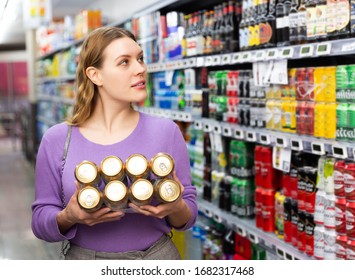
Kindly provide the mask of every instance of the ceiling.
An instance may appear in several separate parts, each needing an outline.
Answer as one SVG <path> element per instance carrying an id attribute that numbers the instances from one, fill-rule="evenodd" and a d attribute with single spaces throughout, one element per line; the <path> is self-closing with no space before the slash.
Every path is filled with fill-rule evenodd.
<path id="1" fill-rule="evenodd" d="M 0 51 L 21 50 L 25 50 L 25 43 L 26 31 L 23 24 L 23 11 L 24 0 L 0 0 L 0 6 L 7 5 L 4 12 L 2 18 L 0 13 L 0 27 L 1 25 L 0 34 Z M 86 8 L 91 4 L 98 0 L 52 0 L 52 12 L 53 18 L 61 18 L 67 15 L 73 15 L 77 14 L 80 10 Z"/>

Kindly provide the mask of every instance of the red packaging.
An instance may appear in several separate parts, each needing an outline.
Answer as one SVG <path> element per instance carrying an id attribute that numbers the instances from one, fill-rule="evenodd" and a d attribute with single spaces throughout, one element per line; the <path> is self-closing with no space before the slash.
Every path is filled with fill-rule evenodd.
<path id="1" fill-rule="evenodd" d="M 262 150 L 262 156 L 261 161 L 262 159 L 261 168 L 261 173 L 262 179 L 261 186 L 268 189 L 273 189 L 277 186 L 274 185 L 274 172 L 275 172 L 272 165 L 272 147 L 262 147 L 261 152 Z"/>
<path id="2" fill-rule="evenodd" d="M 307 67 L 306 69 L 307 87 L 307 99 L 311 101 L 314 101 L 314 67 Z"/>
<path id="3" fill-rule="evenodd" d="M 298 215 L 298 219 L 297 230 L 298 238 L 297 247 L 299 251 L 304 252 L 306 251 L 306 235 L 305 231 L 306 223 L 306 216 L 305 212 L 301 211 L 299 211 Z"/>
<path id="4" fill-rule="evenodd" d="M 275 206 L 274 208 L 275 203 L 274 201 L 275 191 L 273 190 L 267 189 L 263 189 L 262 192 L 262 221 L 263 225 L 262 229 L 267 232 L 274 232 L 275 230 Z"/>
<path id="5" fill-rule="evenodd" d="M 312 214 L 306 213 L 306 217 L 305 234 L 305 251 L 307 255 L 312 256 L 313 256 L 314 252 L 314 229 L 315 227 L 314 218 Z"/>
<path id="6" fill-rule="evenodd" d="M 336 197 L 335 204 L 335 228 L 337 233 L 340 234 L 346 234 L 346 198 L 342 197 Z"/>
<path id="7" fill-rule="evenodd" d="M 282 180 L 281 187 L 282 185 L 283 194 L 287 197 L 291 197 L 291 184 L 290 180 L 291 178 L 289 173 L 287 173 L 283 172 L 281 182 Z"/>
<path id="8" fill-rule="evenodd" d="M 346 235 L 344 235 L 340 234 L 342 235 L 337 235 L 336 242 L 336 259 L 339 260 L 346 260 L 346 253 L 347 243 L 348 239 Z"/>
<path id="9" fill-rule="evenodd" d="M 306 102 L 305 107 L 306 105 L 305 114 L 305 134 L 309 135 L 313 135 L 314 133 L 314 111 L 315 103 L 313 102 Z"/>
<path id="10" fill-rule="evenodd" d="M 240 255 L 245 258 L 250 260 L 252 257 L 252 251 L 251 242 L 247 237 L 243 237 L 237 233 L 235 235 L 235 253 Z"/>
<path id="11" fill-rule="evenodd" d="M 260 187 L 256 187 L 255 194 L 255 213 L 256 227 L 262 229 L 263 227 L 262 210 L 262 190 L 264 190 Z"/>
<path id="12" fill-rule="evenodd" d="M 349 162 L 345 164 L 344 173 L 344 183 L 345 195 L 347 199 L 348 200 L 354 200 L 355 202 L 355 162 Z"/>
<path id="13" fill-rule="evenodd" d="M 354 239 L 350 239 L 348 238 L 346 249 L 346 259 L 349 260 L 355 260 L 355 241 Z"/>
<path id="14" fill-rule="evenodd" d="M 296 72 L 296 99 L 299 100 L 306 100 L 307 98 L 307 94 L 306 75 L 306 68 L 298 68 Z"/>
<path id="15" fill-rule="evenodd" d="M 261 172 L 262 158 L 263 157 L 262 152 L 262 146 L 258 145 L 256 145 L 254 151 L 254 161 L 255 179 L 255 185 L 258 187 L 263 185 Z"/>
<path id="16" fill-rule="evenodd" d="M 349 239 L 355 239 L 355 201 L 347 201 L 346 206 L 346 233 Z"/>
<path id="17" fill-rule="evenodd" d="M 334 182 L 334 194 L 337 196 L 341 197 L 345 197 L 344 181 L 344 177 L 345 161 L 343 160 L 336 160 L 336 161 L 334 164 L 334 170 L 333 174 Z"/>

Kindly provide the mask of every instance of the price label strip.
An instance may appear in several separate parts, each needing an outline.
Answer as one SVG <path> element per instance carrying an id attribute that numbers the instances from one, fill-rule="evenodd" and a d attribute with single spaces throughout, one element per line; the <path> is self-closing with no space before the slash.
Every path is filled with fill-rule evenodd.
<path id="1" fill-rule="evenodd" d="M 256 133 L 251 131 L 247 131 L 249 132 L 246 132 L 246 140 L 250 142 L 256 142 L 257 138 L 256 140 Z"/>
<path id="2" fill-rule="evenodd" d="M 285 148 L 289 146 L 289 144 L 286 138 L 284 137 L 277 136 L 275 139 L 275 144 L 279 147 Z"/>
<path id="3" fill-rule="evenodd" d="M 297 151 L 303 151 L 304 147 L 303 149 L 303 141 L 299 139 L 291 139 L 291 149 Z"/>
<path id="4" fill-rule="evenodd" d="M 319 155 L 324 155 L 325 153 L 325 147 L 324 143 L 312 142 L 311 145 L 312 153 Z"/>
<path id="5" fill-rule="evenodd" d="M 220 125 L 214 125 L 213 128 L 213 132 L 220 134 L 222 133 L 222 130 Z"/>
<path id="6" fill-rule="evenodd" d="M 228 137 L 232 137 L 232 131 L 231 127 L 230 127 L 224 126 L 226 127 L 222 127 L 222 135 Z"/>
<path id="7" fill-rule="evenodd" d="M 252 61 L 250 60 L 251 54 L 250 52 L 244 52 L 243 54 L 242 52 L 241 61 L 244 63 Z"/>
<path id="8" fill-rule="evenodd" d="M 196 67 L 203 67 L 205 64 L 204 57 L 197 57 L 196 62 Z"/>
<path id="9" fill-rule="evenodd" d="M 222 55 L 222 56 L 220 64 L 223 65 L 231 64 L 232 60 L 232 55 L 230 54 L 224 54 L 226 55 Z"/>
<path id="10" fill-rule="evenodd" d="M 293 58 L 294 50 L 294 48 L 290 47 L 282 49 L 280 57 L 283 58 L 287 59 L 289 58 Z"/>
<path id="11" fill-rule="evenodd" d="M 255 60 L 257 61 L 261 61 L 265 60 L 266 55 L 266 51 L 257 51 L 255 54 Z"/>
<path id="12" fill-rule="evenodd" d="M 232 64 L 236 64 L 241 63 L 241 57 L 240 53 L 236 53 L 232 55 Z"/>
<path id="13" fill-rule="evenodd" d="M 267 51 L 266 59 L 271 60 L 277 59 L 278 57 L 278 50 L 276 49 L 272 49 Z"/>
<path id="14" fill-rule="evenodd" d="M 205 123 L 204 126 L 204 132 L 212 132 L 212 125 L 209 123 Z"/>
<path id="15" fill-rule="evenodd" d="M 212 66 L 213 62 L 213 60 L 212 56 L 207 56 L 205 59 L 205 65 L 206 67 L 211 66 Z"/>
<path id="16" fill-rule="evenodd" d="M 216 55 L 214 56 L 213 57 L 213 63 L 212 61 L 213 66 L 217 66 L 221 65 L 221 56 L 217 55 Z"/>
<path id="17" fill-rule="evenodd" d="M 343 146 L 333 145 L 332 148 L 332 152 L 334 157 L 342 159 L 346 159 L 348 157 L 347 148 Z"/>
<path id="18" fill-rule="evenodd" d="M 234 134 L 234 138 L 238 139 L 239 140 L 243 140 L 244 138 L 244 131 L 240 129 L 235 129 Z"/>
<path id="19" fill-rule="evenodd" d="M 260 136 L 259 142 L 262 144 L 266 145 L 270 145 L 271 143 L 271 139 L 269 134 L 267 134 L 261 133 Z"/>
<path id="20" fill-rule="evenodd" d="M 299 56 L 302 57 L 309 57 L 313 56 L 314 48 L 314 46 L 312 45 L 304 45 L 306 46 L 301 46 Z"/>
<path id="21" fill-rule="evenodd" d="M 195 120 L 194 123 L 194 128 L 197 130 L 202 130 L 203 126 L 202 121 L 198 120 Z"/>
<path id="22" fill-rule="evenodd" d="M 331 53 L 331 45 L 332 47 L 331 43 L 327 42 L 326 43 L 322 43 L 318 44 L 316 50 L 316 54 L 317 56 L 328 55 Z"/>

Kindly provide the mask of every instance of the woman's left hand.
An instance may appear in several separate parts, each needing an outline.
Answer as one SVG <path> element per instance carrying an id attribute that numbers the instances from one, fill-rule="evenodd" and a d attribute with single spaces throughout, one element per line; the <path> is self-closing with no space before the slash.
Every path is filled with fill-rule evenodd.
<path id="1" fill-rule="evenodd" d="M 161 219 L 173 214 L 178 213 L 186 207 L 186 204 L 182 198 L 182 195 L 174 202 L 160 204 L 156 206 L 150 205 L 148 205 L 138 206 L 132 203 L 128 205 L 137 213 L 139 213 L 148 216 L 152 216 Z M 181 191 L 181 195 L 182 193 L 183 195 L 184 188 L 174 171 L 173 178 L 180 185 Z"/>

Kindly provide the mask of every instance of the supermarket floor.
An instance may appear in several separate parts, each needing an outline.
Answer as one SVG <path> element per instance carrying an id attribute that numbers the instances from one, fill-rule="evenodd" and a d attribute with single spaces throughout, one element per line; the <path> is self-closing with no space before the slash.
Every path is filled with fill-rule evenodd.
<path id="1" fill-rule="evenodd" d="M 18 140 L 4 137 L 0 137 L 0 260 L 4 259 L 15 260 L 51 260 L 59 258 L 60 243 L 48 243 L 38 239 L 33 234 L 31 228 L 31 204 L 34 198 L 34 167 L 24 157 Z"/>

